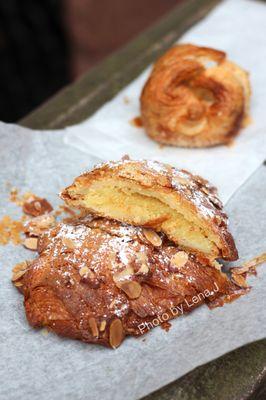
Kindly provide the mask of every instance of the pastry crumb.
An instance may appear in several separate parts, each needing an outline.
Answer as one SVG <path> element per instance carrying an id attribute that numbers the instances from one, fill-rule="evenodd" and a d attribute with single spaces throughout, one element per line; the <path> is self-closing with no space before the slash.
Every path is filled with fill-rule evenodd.
<path id="1" fill-rule="evenodd" d="M 130 123 L 131 125 L 139 128 L 143 126 L 143 124 L 142 120 L 140 116 L 138 116 L 136 117 L 131 120 L 130 119 Z"/>
<path id="2" fill-rule="evenodd" d="M 21 219 L 17 220 L 13 220 L 10 216 L 6 215 L 5 214 L 0 221 L 0 245 L 5 245 L 9 243 L 11 243 L 17 245 L 22 243 L 22 240 L 21 233 L 23 233 L 25 219 L 24 215 Z"/>

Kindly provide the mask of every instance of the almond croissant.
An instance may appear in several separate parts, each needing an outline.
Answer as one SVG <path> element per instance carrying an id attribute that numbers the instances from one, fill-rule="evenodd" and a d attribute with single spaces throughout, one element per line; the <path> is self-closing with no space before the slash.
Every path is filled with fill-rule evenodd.
<path id="1" fill-rule="evenodd" d="M 155 326 L 166 323 L 173 318 L 191 311 L 204 302 L 212 306 L 222 305 L 225 301 L 229 301 L 246 292 L 230 281 L 225 274 L 209 264 L 208 260 L 181 250 L 162 234 L 157 235 L 154 231 L 131 226 L 114 221 L 90 216 L 82 220 L 74 220 L 68 223 L 61 223 L 50 229 L 39 239 L 39 256 L 33 262 L 21 264 L 22 269 L 14 271 L 14 282 L 24 295 L 25 310 L 28 321 L 34 327 L 46 327 L 60 335 L 92 343 L 96 343 L 115 348 L 119 346 L 126 335 L 140 336 Z"/>

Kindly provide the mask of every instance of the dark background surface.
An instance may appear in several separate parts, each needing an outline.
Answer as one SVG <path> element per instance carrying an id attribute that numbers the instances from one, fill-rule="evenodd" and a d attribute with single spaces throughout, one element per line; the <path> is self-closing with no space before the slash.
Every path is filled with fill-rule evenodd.
<path id="1" fill-rule="evenodd" d="M 161 17 L 182 0 L 41 0 L 0 0 L 0 7 L 0 112 L 0 120 L 7 122 L 14 122 L 23 117 L 63 87 L 77 78 L 98 62 L 131 39 Z"/>

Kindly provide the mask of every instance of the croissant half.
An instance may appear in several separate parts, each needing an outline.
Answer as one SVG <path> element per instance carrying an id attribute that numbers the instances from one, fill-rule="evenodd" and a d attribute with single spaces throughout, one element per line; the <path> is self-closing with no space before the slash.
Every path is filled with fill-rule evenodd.
<path id="1" fill-rule="evenodd" d="M 115 348 L 119 346 L 127 335 L 140 336 L 159 324 L 168 329 L 171 319 L 189 312 L 205 302 L 210 307 L 220 306 L 246 293 L 249 289 L 228 278 L 221 270 L 221 265 L 216 261 L 216 257 L 232 260 L 238 258 L 234 241 L 227 228 L 227 217 L 222 211 L 222 205 L 216 194 L 216 189 L 205 180 L 186 171 L 153 161 L 125 160 L 103 164 L 75 179 L 74 183 L 62 192 L 61 196 L 71 207 L 83 209 L 82 217 L 73 217 L 64 222 L 56 223 L 53 218 L 43 231 L 35 228 L 45 222 L 38 217 L 27 222 L 25 229 L 26 234 L 38 241 L 38 256 L 35 260 L 18 264 L 13 270 L 12 281 L 24 295 L 24 302 L 27 319 L 32 327 L 45 327 L 60 335 L 81 340 L 88 343 L 95 343 Z"/>
<path id="2" fill-rule="evenodd" d="M 150 76 L 143 89 L 141 96 L 141 114 L 144 127 L 148 135 L 153 139 L 164 144 L 187 147 L 205 147 L 229 143 L 247 120 L 249 112 L 249 101 L 251 92 L 248 73 L 232 62 L 228 61 L 224 52 L 205 47 L 200 47 L 189 44 L 174 46 L 156 62 Z"/>
<path id="3" fill-rule="evenodd" d="M 198 259 L 195 255 L 182 251 L 163 235 L 144 229 L 123 224 L 116 221 L 90 216 L 82 220 L 58 224 L 46 232 L 39 240 L 39 255 L 19 277 L 17 284 L 24 295 L 25 310 L 29 323 L 35 327 L 45 327 L 60 335 L 92 343 L 96 343 L 115 348 L 119 346 L 126 335 L 140 336 L 159 324 L 167 323 L 170 319 L 191 311 L 202 303 L 206 303 L 210 306 L 222 305 L 246 292 L 228 280 L 227 276 L 209 264 L 208 260 Z"/>
<path id="4" fill-rule="evenodd" d="M 210 185 L 207 181 L 184 170 L 179 170 L 168 165 L 153 161 L 141 161 L 126 160 L 118 162 L 112 162 L 101 165 L 75 179 L 74 183 L 62 192 L 61 196 L 69 206 L 82 209 L 87 212 L 124 222 L 137 226 L 148 227 L 163 233 L 181 248 L 194 252 L 203 254 L 211 259 L 222 258 L 229 260 L 235 260 L 238 256 L 234 241 L 227 227 L 227 217 L 222 210 L 222 205 L 216 194 L 216 189 Z"/>

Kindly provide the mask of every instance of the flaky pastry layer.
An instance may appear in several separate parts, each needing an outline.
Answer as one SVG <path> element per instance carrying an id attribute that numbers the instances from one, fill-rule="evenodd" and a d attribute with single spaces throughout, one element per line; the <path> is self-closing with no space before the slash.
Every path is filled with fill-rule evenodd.
<path id="1" fill-rule="evenodd" d="M 238 256 L 234 241 L 227 227 L 227 217 L 222 210 L 222 205 L 216 194 L 216 189 L 210 185 L 207 181 L 184 170 L 179 170 L 168 165 L 152 161 L 139 161 L 126 160 L 119 162 L 112 162 L 101 165 L 75 179 L 74 183 L 62 192 L 61 196 L 70 207 L 80 208 L 88 212 L 134 225 L 145 227 L 151 227 L 157 231 L 165 233 L 170 239 L 181 247 L 190 251 L 204 254 L 212 259 L 220 257 L 229 260 L 235 260 Z"/>

